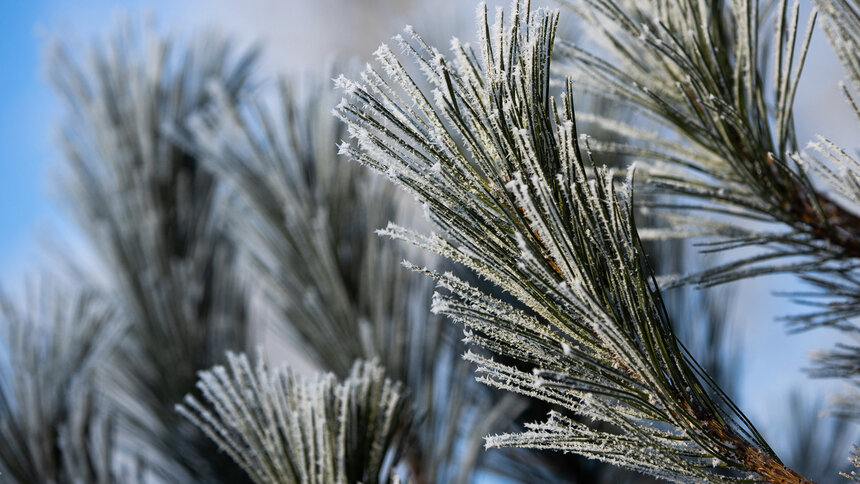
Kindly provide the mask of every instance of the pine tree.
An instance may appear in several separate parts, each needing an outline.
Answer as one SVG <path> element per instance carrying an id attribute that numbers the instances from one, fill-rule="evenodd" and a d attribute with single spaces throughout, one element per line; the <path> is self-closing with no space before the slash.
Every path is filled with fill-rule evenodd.
<path id="1" fill-rule="evenodd" d="M 802 32 L 798 3 L 590 0 L 564 2 L 588 33 L 578 44 L 558 38 L 559 12 L 516 0 L 490 22 L 486 6 L 479 6 L 476 45 L 453 39 L 448 58 L 410 27 L 394 38 L 401 56 L 383 43 L 363 72 L 334 76 L 337 92 L 318 79 L 280 80 L 272 91 L 254 77 L 256 50 L 237 53 L 229 39 L 206 34 L 185 46 L 126 26 L 87 63 L 60 45 L 48 69 L 66 104 L 63 134 L 69 201 L 108 273 L 106 286 L 87 273 L 42 276 L 22 304 L 0 298 L 0 474 L 13 482 L 471 482 L 489 476 L 515 482 L 812 482 L 806 478 L 835 479 L 847 422 L 858 420 L 858 280 L 860 177 L 856 159 L 822 136 L 801 150 L 795 128 L 794 99 L 815 24 L 822 25 L 849 78 L 841 89 L 859 117 L 860 2 L 820 0 Z M 730 328 L 704 288 L 780 271 L 798 275 L 812 290 L 787 296 L 811 305 L 812 312 L 789 318 L 790 329 L 836 328 L 845 342 L 814 358 L 812 376 L 844 379 L 853 389 L 836 400 L 834 429 L 811 416 L 799 399 L 791 401 L 795 469 L 787 467 L 730 397 L 734 367 L 721 351 Z M 759 252 L 689 274 L 676 256 L 692 238 L 712 252 L 754 248 Z M 303 360 L 312 372 L 306 375 L 281 364 Z M 676 305 L 700 309 L 691 320 Z M 591 96 L 574 107 L 574 92 Z M 254 364 L 246 353 L 261 342 Z"/>

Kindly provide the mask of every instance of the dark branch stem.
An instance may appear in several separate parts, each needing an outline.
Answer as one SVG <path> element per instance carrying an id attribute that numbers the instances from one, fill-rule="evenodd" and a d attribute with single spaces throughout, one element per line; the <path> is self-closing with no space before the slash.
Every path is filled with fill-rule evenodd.
<path id="1" fill-rule="evenodd" d="M 745 462 L 767 481 L 774 484 L 815 484 L 814 482 L 803 477 L 777 460 L 764 454 L 761 450 L 748 445 L 745 449 Z"/>
<path id="2" fill-rule="evenodd" d="M 817 238 L 842 249 L 845 256 L 855 258 L 860 258 L 860 218 L 821 193 L 813 191 L 804 196 L 800 191 L 802 187 L 797 187 L 796 203 L 791 205 L 789 214 L 795 218 L 796 222 L 792 225 L 811 234 Z M 808 201 L 809 196 L 814 197 L 824 216 L 823 220 Z"/>

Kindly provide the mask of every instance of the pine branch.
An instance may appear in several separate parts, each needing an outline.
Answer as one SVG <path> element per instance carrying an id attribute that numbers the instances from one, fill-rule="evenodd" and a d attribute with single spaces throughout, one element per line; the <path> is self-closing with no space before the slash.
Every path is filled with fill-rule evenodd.
<path id="1" fill-rule="evenodd" d="M 827 326 L 854 336 L 860 331 L 856 318 L 860 309 L 860 287 L 857 270 L 860 253 L 860 163 L 833 142 L 820 136 L 800 152 L 795 137 L 793 104 L 817 13 L 812 13 L 803 39 L 799 39 L 799 3 L 776 2 L 772 20 L 759 13 L 757 2 L 720 2 L 709 4 L 684 1 L 650 4 L 627 1 L 585 0 L 580 10 L 616 63 L 574 46 L 563 46 L 563 53 L 578 67 L 585 88 L 638 111 L 636 127 L 596 116 L 596 123 L 629 140 L 625 143 L 592 143 L 594 150 L 652 160 L 644 171 L 652 192 L 641 205 L 654 208 L 669 221 L 667 230 L 655 231 L 658 237 L 689 234 L 691 224 L 703 228 L 700 234 L 717 237 L 703 245 L 705 252 L 755 247 L 758 251 L 673 281 L 674 286 L 688 283 L 709 286 L 769 273 L 798 273 L 812 289 L 786 294 L 811 311 L 784 318 L 795 331 Z M 817 2 L 832 46 L 845 67 L 854 92 L 860 85 L 856 53 L 860 45 L 860 15 L 857 3 L 850 1 Z M 860 120 L 860 111 L 850 88 L 842 85 L 843 92 Z M 772 84 L 766 82 L 769 58 L 774 63 Z M 843 415 L 852 415 L 851 405 L 838 404 Z M 761 54 L 772 38 L 773 55 Z M 850 403 L 857 396 L 852 392 L 838 400 Z M 744 218 L 757 224 L 753 230 L 739 221 Z M 678 211 L 688 211 L 688 217 L 678 217 Z"/>
<path id="2" fill-rule="evenodd" d="M 249 280 L 262 295 L 263 310 L 274 326 L 321 368 L 344 378 L 356 359 L 377 360 L 389 376 L 403 383 L 410 393 L 416 416 L 404 458 L 416 482 L 469 483 L 474 473 L 489 470 L 513 479 L 534 479 L 536 465 L 529 466 L 525 474 L 510 453 L 484 458 L 481 429 L 505 429 L 525 404 L 512 396 L 498 400 L 474 382 L 459 356 L 464 346 L 456 340 L 455 329 L 424 309 L 430 305 L 433 289 L 432 281 L 402 270 L 398 262 L 410 254 L 402 246 L 376 236 L 373 231 L 393 219 L 415 216 L 415 207 L 405 204 L 393 185 L 337 154 L 336 140 L 346 135 L 343 125 L 330 116 L 336 100 L 322 82 L 310 78 L 303 82 L 281 80 L 275 98 L 232 99 L 222 87 L 211 86 L 215 102 L 191 123 L 198 154 L 235 195 L 229 221 L 250 264 Z"/>
<path id="3" fill-rule="evenodd" d="M 630 184 L 616 193 L 612 171 L 593 166 L 588 152 L 581 149 L 573 115 L 572 84 L 568 81 L 560 110 L 550 95 L 549 74 L 558 14 L 515 5 L 506 28 L 500 10 L 491 35 L 485 11 L 480 9 L 478 57 L 470 46 L 452 40 L 453 63 L 408 29 L 411 40 L 396 39 L 434 86 L 432 97 L 424 93 L 385 44 L 375 53 L 384 75 L 371 66 L 362 75 L 361 83 L 340 78 L 337 83 L 350 97 L 337 108 L 360 149 L 344 144 L 341 151 L 393 180 L 423 203 L 441 233 L 424 236 L 393 225 L 383 231 L 467 266 L 517 300 L 512 306 L 448 274 L 410 266 L 435 278 L 450 294 L 435 296 L 433 309 L 464 324 L 468 342 L 522 362 L 515 368 L 471 351 L 465 357 L 477 364 L 480 381 L 557 404 L 565 413 L 553 412 L 547 422 L 532 425 L 526 433 L 489 437 L 488 446 L 525 446 L 574 452 L 673 480 L 807 482 L 782 464 L 744 416 L 710 381 L 677 343 L 633 223 Z M 612 425 L 613 430 L 596 430 L 566 416 L 569 412 Z"/>
<path id="4" fill-rule="evenodd" d="M 5 482 L 109 482 L 115 479 L 113 460 L 119 453 L 113 432 L 112 412 L 100 391 L 96 375 L 122 332 L 122 324 L 116 320 L 114 308 L 90 289 L 68 290 L 45 278 L 28 289 L 24 306 L 11 302 L 6 295 L 0 296 L 0 328 L 4 350 L 0 362 L 0 469 Z"/>
<path id="5" fill-rule="evenodd" d="M 199 387 L 206 404 L 189 395 L 176 410 L 199 427 L 243 468 L 256 483 L 376 483 L 392 474 L 391 465 L 402 451 L 404 425 L 409 421 L 409 410 L 400 386 L 385 378 L 383 370 L 375 363 L 357 362 L 345 380 L 339 384 L 331 374 L 312 380 L 303 380 L 285 367 L 272 371 L 267 369 L 260 356 L 253 371 L 245 355 L 228 354 L 229 370 L 219 366 L 200 373 Z"/>
<path id="6" fill-rule="evenodd" d="M 659 197 L 646 199 L 644 205 L 672 210 L 685 209 L 693 212 L 723 214 L 774 224 L 768 232 L 754 233 L 735 224 L 710 223 L 710 232 L 732 242 L 727 248 L 769 245 L 767 258 L 753 256 L 685 278 L 677 283 L 717 284 L 752 275 L 776 272 L 838 272 L 860 255 L 860 218 L 855 213 L 853 199 L 849 205 L 814 187 L 808 174 L 810 160 L 796 153 L 793 102 L 817 14 L 810 17 L 804 37 L 798 40 L 799 8 L 797 2 L 789 9 L 787 0 L 776 3 L 771 35 L 763 32 L 768 20 L 760 17 L 756 2 L 719 2 L 708 4 L 686 1 L 646 4 L 629 1 L 585 0 L 579 11 L 614 58 L 613 62 L 574 45 L 561 45 L 562 54 L 577 66 L 578 79 L 585 90 L 631 107 L 648 128 L 597 118 L 606 128 L 626 137 L 629 142 L 605 146 L 595 142 L 595 149 L 656 161 L 644 171 L 656 193 L 674 193 L 681 201 L 669 201 Z M 762 53 L 772 35 L 774 76 L 771 87 L 765 84 L 768 56 Z M 786 264 L 781 261 L 799 256 L 812 261 Z M 743 239 L 737 237 L 737 231 L 746 232 Z"/>
<path id="7" fill-rule="evenodd" d="M 197 370 L 209 367 L 229 349 L 243 349 L 246 338 L 246 301 L 235 271 L 235 246 L 223 224 L 216 180 L 191 153 L 183 150 L 168 131 L 168 126 L 183 126 L 189 117 L 212 102 L 204 85 L 218 79 L 233 97 L 249 89 L 248 80 L 256 55 L 253 49 L 236 55 L 231 42 L 218 36 L 202 35 L 193 44 L 180 47 L 150 31 L 143 33 L 127 24 L 107 42 L 96 46 L 87 62 L 80 59 L 65 45 L 56 45 L 49 63 L 49 74 L 66 107 L 62 132 L 67 171 L 63 181 L 75 215 L 92 243 L 111 281 L 107 292 L 130 327 L 117 389 L 124 393 L 128 411 L 123 416 L 136 427 L 138 435 L 168 460 L 178 460 L 161 470 L 177 479 L 212 480 L 217 475 L 228 475 L 233 464 L 227 459 L 208 461 L 209 441 L 173 413 L 171 406 L 192 388 Z"/>
<path id="8" fill-rule="evenodd" d="M 690 222 L 703 226 L 705 235 L 717 235 L 717 240 L 703 245 L 706 251 L 756 247 L 760 251 L 676 280 L 674 284 L 714 285 L 763 274 L 782 272 L 799 274 L 813 289 L 787 294 L 798 303 L 810 308 L 809 312 L 785 318 L 795 331 L 827 326 L 855 335 L 859 329 L 854 317 L 860 308 L 860 288 L 856 272 L 860 229 L 860 219 L 855 214 L 860 202 L 858 162 L 829 140 L 820 137 L 799 153 L 794 138 L 792 104 L 816 15 L 811 17 L 805 38 L 797 51 L 798 4 L 789 9 L 787 1 L 778 2 L 773 23 L 774 79 L 771 93 L 765 85 L 766 62 L 751 62 L 766 43 L 760 34 L 756 3 L 708 6 L 679 1 L 663 8 L 638 7 L 632 2 L 617 2 L 619 8 L 606 8 L 607 3 L 594 1 L 585 15 L 595 24 L 604 25 L 602 33 L 622 65 L 618 67 L 572 46 L 567 54 L 586 71 L 585 79 L 611 80 L 610 96 L 638 109 L 654 119 L 653 127 L 674 132 L 675 139 L 665 142 L 646 130 L 598 118 L 597 123 L 630 140 L 626 145 L 593 143 L 596 150 L 654 160 L 646 171 L 654 194 L 644 204 L 668 213 L 669 228 L 657 236 L 688 233 Z M 856 13 L 847 2 L 821 2 L 831 42 L 849 72 L 860 35 Z M 736 223 L 738 217 L 769 225 L 764 229 L 750 230 Z M 851 405 L 838 404 L 843 415 L 852 415 Z M 813 187 L 811 173 L 824 183 L 824 188 Z M 850 91 L 843 87 L 846 97 L 860 115 Z M 677 218 L 678 209 L 691 211 L 689 218 Z M 855 397 L 851 393 L 839 400 L 850 402 Z M 667 200 L 663 194 L 669 192 L 678 197 Z"/>

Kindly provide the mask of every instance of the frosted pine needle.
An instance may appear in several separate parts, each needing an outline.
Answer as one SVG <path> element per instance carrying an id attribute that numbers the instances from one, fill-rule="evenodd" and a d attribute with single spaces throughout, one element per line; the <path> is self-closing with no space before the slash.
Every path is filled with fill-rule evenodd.
<path id="1" fill-rule="evenodd" d="M 423 203 L 440 232 L 424 236 L 392 224 L 384 232 L 466 265 L 513 298 L 512 302 L 496 298 L 452 275 L 412 266 L 432 276 L 446 292 L 437 294 L 432 308 L 464 324 L 468 343 L 520 361 L 517 366 L 501 363 L 481 352 L 468 352 L 465 357 L 477 364 L 480 381 L 559 405 L 564 411 L 519 433 L 488 438 L 489 446 L 522 446 L 574 452 L 673 480 L 741 481 L 752 472 L 757 479 L 801 478 L 783 466 L 752 426 L 677 343 L 633 223 L 631 183 L 616 188 L 614 172 L 594 165 L 580 143 L 573 113 L 571 81 L 567 82 L 560 104 L 550 95 L 549 78 L 558 14 L 515 3 L 506 24 L 501 13 L 491 30 L 484 9 L 480 13 L 481 57 L 455 42 L 452 62 L 410 33 L 400 47 L 422 70 L 432 87 L 430 93 L 422 90 L 387 48 L 376 51 L 385 75 L 370 65 L 337 113 L 359 145 L 348 150 L 354 159 L 388 176 Z M 574 415 L 610 425 L 611 431 L 581 423 Z"/>
<path id="2" fill-rule="evenodd" d="M 201 429 L 240 465 L 256 483 L 329 483 L 346 484 L 358 482 L 377 483 L 392 476 L 392 467 L 402 449 L 404 426 L 411 416 L 400 385 L 385 378 L 383 370 L 375 363 L 357 362 L 347 377 L 340 383 L 330 374 L 306 380 L 284 367 L 270 371 L 259 356 L 256 366 L 252 368 L 245 355 L 228 354 L 228 368 L 218 367 L 200 373 L 198 387 L 203 394 L 202 401 L 190 395 L 176 409 Z"/>

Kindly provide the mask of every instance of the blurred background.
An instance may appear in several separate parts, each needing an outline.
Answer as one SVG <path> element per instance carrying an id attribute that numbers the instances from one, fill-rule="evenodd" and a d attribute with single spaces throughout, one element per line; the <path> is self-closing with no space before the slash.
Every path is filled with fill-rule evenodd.
<path id="1" fill-rule="evenodd" d="M 226 0 L 152 1 L 87 1 L 36 0 L 28 2 L 3 2 L 0 6 L 0 217 L 0 283 L 9 294 L 20 294 L 27 278 L 42 267 L 57 263 L 51 251 L 62 250 L 68 258 L 96 273 L 110 268 L 100 267 L 85 239 L 76 229 L 57 194 L 59 151 L 57 125 L 62 112 L 60 103 L 45 76 L 45 55 L 57 40 L 85 52 L 91 43 L 104 39 L 123 18 L 146 19 L 158 30 L 183 40 L 202 30 L 214 29 L 235 39 L 240 46 L 259 45 L 263 51 L 258 79 L 269 83 L 282 74 L 326 73 L 335 60 L 368 61 L 377 46 L 411 24 L 433 44 L 443 47 L 451 36 L 473 39 L 475 2 L 468 0 L 320 0 L 312 2 L 296 0 L 250 0 L 238 3 Z M 722 311 L 733 327 L 728 344 L 739 357 L 735 399 L 781 455 L 791 454 L 794 440 L 785 421 L 794 418 L 791 402 L 800 395 L 807 409 L 825 403 L 823 396 L 839 390 L 838 383 L 810 378 L 803 370 L 808 364 L 810 351 L 831 346 L 838 338 L 824 329 L 790 336 L 776 319 L 799 309 L 773 292 L 798 290 L 800 283 L 792 276 L 772 276 L 735 283 L 724 297 Z M 856 122 L 835 84 L 843 75 L 822 31 L 817 31 L 798 95 L 798 139 L 805 140 L 820 132 L 843 146 L 859 148 L 858 140 L 851 138 Z M 577 36 L 575 22 L 563 15 L 561 36 Z M 704 307 L 689 306 L 687 312 L 704 311 Z"/>

